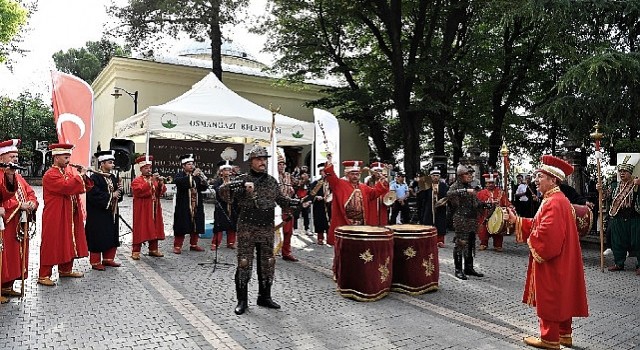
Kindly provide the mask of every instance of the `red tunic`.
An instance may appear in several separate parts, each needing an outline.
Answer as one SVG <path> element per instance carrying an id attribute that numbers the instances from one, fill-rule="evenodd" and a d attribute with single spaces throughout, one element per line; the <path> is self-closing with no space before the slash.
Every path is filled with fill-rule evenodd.
<path id="1" fill-rule="evenodd" d="M 40 262 L 42 266 L 51 266 L 70 262 L 74 259 L 88 256 L 88 251 L 82 214 L 80 208 L 81 203 L 79 195 L 89 190 L 94 184 L 88 179 L 83 179 L 79 174 L 73 174 L 69 168 L 63 169 L 54 166 L 45 173 L 42 180 L 44 204 L 42 219 L 42 239 L 40 255 Z"/>
<path id="2" fill-rule="evenodd" d="M 4 249 L 2 257 L 2 279 L 3 283 L 12 281 L 21 278 L 21 270 L 22 262 L 21 254 L 22 244 L 17 238 L 18 227 L 22 211 L 19 208 L 23 202 L 32 202 L 35 206 L 36 211 L 38 203 L 36 195 L 32 188 L 21 175 L 16 174 L 16 182 L 18 186 L 16 189 L 15 196 L 7 196 L 2 198 L 2 205 L 5 210 L 5 229 L 3 237 L 4 241 Z M 26 265 L 25 277 L 27 277 L 28 267 L 28 253 L 29 249 L 27 240 L 26 254 L 25 267 Z M 0 176 L 4 178 L 2 171 L 0 171 Z M 36 225 L 32 221 L 29 225 Z"/>
<path id="3" fill-rule="evenodd" d="M 501 207 L 509 207 L 514 208 L 512 204 L 502 190 L 496 187 L 492 192 L 488 188 L 483 189 L 477 193 L 477 196 L 480 201 L 486 203 L 499 203 L 498 205 Z M 484 223 L 486 219 L 487 219 L 492 215 L 494 210 L 484 209 L 479 217 L 478 222 L 478 234 L 481 235 L 488 234 L 486 226 Z"/>
<path id="4" fill-rule="evenodd" d="M 160 198 L 166 191 L 166 186 L 151 177 L 138 176 L 132 181 L 131 185 L 133 196 L 133 233 L 132 244 L 139 244 L 152 240 L 161 240 L 165 239 L 164 226 Z"/>
<path id="5" fill-rule="evenodd" d="M 516 241 L 521 243 L 526 241 L 530 250 L 529 264 L 523 298 L 523 302 L 536 307 L 537 314 L 541 319 L 557 322 L 566 321 L 573 317 L 588 317 L 588 307 L 581 249 L 575 219 L 575 213 L 569 201 L 557 186 L 546 192 L 540 208 L 533 219 L 527 218 L 518 218 L 516 224 Z"/>
<path id="6" fill-rule="evenodd" d="M 333 165 L 330 165 L 325 168 L 326 179 L 333 194 L 331 220 L 327 238 L 327 244 L 331 245 L 335 245 L 335 228 L 349 224 L 347 218 L 345 206 L 354 191 L 354 188 L 349 181 L 337 177 L 334 171 Z M 377 225 L 377 219 L 372 221 L 373 216 L 369 213 L 374 209 L 370 207 L 371 200 L 374 200 L 388 192 L 389 188 L 388 183 L 378 182 L 373 188 L 361 183 L 358 185 L 363 197 L 363 205 L 365 225 Z"/>

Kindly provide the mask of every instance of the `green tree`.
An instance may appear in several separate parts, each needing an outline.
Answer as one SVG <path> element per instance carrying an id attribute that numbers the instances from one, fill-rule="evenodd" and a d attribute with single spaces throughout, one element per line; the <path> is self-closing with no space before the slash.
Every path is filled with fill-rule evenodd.
<path id="1" fill-rule="evenodd" d="M 28 14 L 28 10 L 19 3 L 19 2 L 11 0 L 0 0 L 0 63 L 5 62 L 9 53 L 13 51 L 11 43 L 19 32 L 22 26 L 27 22 Z"/>
<path id="2" fill-rule="evenodd" d="M 22 146 L 19 151 L 21 162 L 30 161 L 36 166 L 41 165 L 42 161 L 41 153 L 35 150 L 35 141 L 47 141 L 51 143 L 57 141 L 57 133 L 53 118 L 53 112 L 50 104 L 44 102 L 41 96 L 37 95 L 35 96 L 28 92 L 23 92 L 15 99 L 4 97 L 0 97 L 0 125 L 4 125 L 0 130 L 0 139 L 5 140 L 19 137 L 22 141 Z"/>
<path id="3" fill-rule="evenodd" d="M 163 0 L 129 0 L 128 6 L 120 7 L 114 4 L 108 10 L 109 14 L 119 19 L 119 23 L 115 30 L 114 35 L 125 38 L 134 48 L 145 49 L 151 47 L 166 36 L 177 38 L 182 34 L 186 34 L 191 38 L 199 41 L 210 40 L 211 45 L 212 71 L 222 81 L 222 61 L 221 57 L 222 33 L 222 26 L 238 24 L 242 16 L 237 16 L 241 9 L 245 8 L 249 0 L 191 0 L 185 1 Z"/>
<path id="4" fill-rule="evenodd" d="M 122 47 L 115 43 L 103 38 L 99 41 L 90 41 L 86 42 L 86 47 L 77 49 L 71 48 L 65 52 L 61 51 L 56 52 L 52 56 L 58 70 L 67 73 L 74 75 L 82 79 L 91 84 L 93 81 L 108 63 L 111 58 L 115 56 L 131 56 L 131 50 L 128 46 Z"/>

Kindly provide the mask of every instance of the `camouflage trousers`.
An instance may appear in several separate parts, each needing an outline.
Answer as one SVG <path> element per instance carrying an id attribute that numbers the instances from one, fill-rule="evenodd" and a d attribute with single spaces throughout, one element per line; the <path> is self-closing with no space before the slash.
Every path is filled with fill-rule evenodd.
<path id="1" fill-rule="evenodd" d="M 275 269 L 274 246 L 274 235 L 273 226 L 260 227 L 256 226 L 239 224 L 237 235 L 237 258 L 238 264 L 236 274 L 236 283 L 247 284 L 251 277 L 255 250 L 257 257 L 257 273 L 259 281 L 263 283 L 272 284 Z"/>

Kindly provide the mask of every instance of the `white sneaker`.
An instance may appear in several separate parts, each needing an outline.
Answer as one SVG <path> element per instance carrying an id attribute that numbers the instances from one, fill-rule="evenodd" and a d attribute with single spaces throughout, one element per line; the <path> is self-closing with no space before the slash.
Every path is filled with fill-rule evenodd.
<path id="1" fill-rule="evenodd" d="M 611 248 L 608 248 L 602 253 L 606 256 L 612 255 L 612 251 Z"/>

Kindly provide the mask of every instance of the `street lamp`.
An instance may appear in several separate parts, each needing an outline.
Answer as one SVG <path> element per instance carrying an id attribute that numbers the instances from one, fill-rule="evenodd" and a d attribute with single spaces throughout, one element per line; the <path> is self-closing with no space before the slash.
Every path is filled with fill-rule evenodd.
<path id="1" fill-rule="evenodd" d="M 138 113 L 138 93 L 137 89 L 136 91 L 132 93 L 123 88 L 118 87 L 114 87 L 114 91 L 111 95 L 116 99 L 117 99 L 121 96 L 122 96 L 121 90 L 131 97 L 133 99 L 134 105 L 134 115 Z"/>

